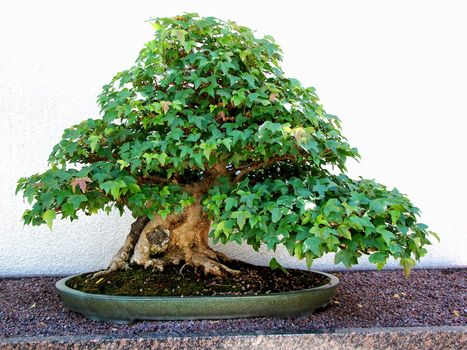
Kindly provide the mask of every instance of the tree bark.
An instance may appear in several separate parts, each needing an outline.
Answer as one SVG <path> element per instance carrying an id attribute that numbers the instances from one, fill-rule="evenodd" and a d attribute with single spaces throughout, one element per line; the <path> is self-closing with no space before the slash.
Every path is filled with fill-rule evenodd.
<path id="1" fill-rule="evenodd" d="M 238 273 L 222 263 L 229 260 L 226 256 L 211 249 L 208 243 L 208 235 L 211 223 L 201 204 L 202 196 L 206 190 L 206 184 L 186 185 L 186 190 L 192 194 L 195 199 L 193 204 L 185 208 L 182 214 L 170 214 L 164 219 L 159 215 L 155 215 L 151 220 L 139 218 L 133 223 L 129 234 L 123 246 L 114 257 L 108 269 L 97 273 L 95 277 L 121 269 L 130 262 L 144 267 L 161 271 L 169 264 L 176 265 L 183 264 L 181 271 L 186 265 L 202 269 L 205 275 L 221 276 L 225 273 Z"/>
<path id="2" fill-rule="evenodd" d="M 223 254 L 216 252 L 209 247 L 208 242 L 208 235 L 211 223 L 203 209 L 201 203 L 196 203 L 186 209 L 182 215 L 182 219 L 179 224 L 170 231 L 170 240 L 164 258 L 167 262 L 176 265 L 182 262 L 195 268 L 199 267 L 203 269 L 204 273 L 219 276 L 226 272 L 233 273 L 237 272 L 229 268 L 221 262 L 229 261 Z"/>
<path id="3" fill-rule="evenodd" d="M 150 221 L 147 216 L 137 218 L 132 224 L 129 232 L 123 245 L 119 250 L 113 257 L 109 266 L 106 270 L 96 273 L 93 277 L 98 277 L 104 274 L 119 270 L 124 267 L 130 258 L 133 253 L 133 249 L 139 238 L 141 233 L 144 228 Z"/>
<path id="4" fill-rule="evenodd" d="M 186 265 L 202 269 L 206 275 L 212 275 L 221 276 L 224 272 L 237 273 L 222 263 L 229 260 L 223 254 L 213 251 L 208 244 L 208 235 L 211 223 L 201 204 L 201 194 L 194 191 L 195 203 L 184 209 L 183 213 L 178 215 L 174 214 L 168 215 L 165 220 L 157 214 L 144 228 L 135 247 L 132 259 L 133 262 L 146 268 L 152 267 L 161 271 L 168 264 L 178 265 L 183 263 L 182 269 Z M 150 235 L 155 232 L 160 232 L 159 237 L 167 233 L 168 237 L 167 241 L 157 238 L 157 233 L 151 240 Z M 151 257 L 151 252 L 153 249 L 154 245 L 159 245 L 155 248 L 161 253 L 156 257 Z"/>

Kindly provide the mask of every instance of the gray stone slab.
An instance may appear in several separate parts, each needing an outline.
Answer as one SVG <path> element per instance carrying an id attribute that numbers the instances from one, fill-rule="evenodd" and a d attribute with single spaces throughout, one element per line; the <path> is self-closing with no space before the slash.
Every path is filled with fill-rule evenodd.
<path id="1" fill-rule="evenodd" d="M 467 327 L 461 326 L 448 326 L 444 327 L 424 327 L 366 328 L 340 329 L 331 331 L 277 334 L 247 334 L 237 335 L 233 334 L 193 336 L 186 335 L 182 336 L 158 335 L 139 337 L 128 337 L 76 336 L 21 338 L 22 337 L 0 339 L 0 346 L 1 350 L 19 349 L 150 349 L 229 349 L 243 350 L 258 349 L 298 350 L 309 349 L 418 349 L 467 349 Z"/>

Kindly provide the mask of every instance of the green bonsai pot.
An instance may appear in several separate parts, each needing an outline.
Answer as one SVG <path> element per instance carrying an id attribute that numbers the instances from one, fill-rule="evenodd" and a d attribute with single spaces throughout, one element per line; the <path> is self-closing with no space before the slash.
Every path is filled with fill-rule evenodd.
<path id="1" fill-rule="evenodd" d="M 313 271 L 329 278 L 329 283 L 315 288 L 282 293 L 236 296 L 191 296 L 187 297 L 175 296 L 153 297 L 104 295 L 85 293 L 68 287 L 66 283 L 72 276 L 60 280 L 55 284 L 59 294 L 64 303 L 70 310 L 78 312 L 90 319 L 123 323 L 130 323 L 136 320 L 170 320 L 221 319 L 251 317 L 285 317 L 309 314 L 319 308 L 326 306 L 335 294 L 339 282 L 338 278 L 330 274 Z"/>

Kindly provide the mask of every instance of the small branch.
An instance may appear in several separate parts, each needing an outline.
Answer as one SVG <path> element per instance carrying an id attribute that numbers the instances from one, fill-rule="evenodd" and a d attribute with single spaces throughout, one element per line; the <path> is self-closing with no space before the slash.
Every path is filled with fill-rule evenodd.
<path id="1" fill-rule="evenodd" d="M 92 153 L 82 160 L 86 163 L 88 163 L 92 164 L 101 161 L 103 161 L 108 162 L 113 160 L 106 157 L 98 156 L 97 154 Z M 118 154 L 112 154 L 112 157 L 116 159 L 118 159 Z"/>
<path id="2" fill-rule="evenodd" d="M 285 155 L 283 156 L 278 156 L 271 158 L 268 160 L 263 162 L 259 162 L 253 163 L 246 167 L 234 178 L 233 182 L 236 183 L 240 182 L 247 174 L 268 166 L 273 164 L 279 161 L 288 160 L 294 161 L 296 160 L 295 156 L 289 155 Z"/>
<path id="3" fill-rule="evenodd" d="M 167 179 L 163 177 L 155 175 L 149 175 L 145 176 L 141 176 L 137 177 L 138 182 L 143 183 L 149 183 L 164 184 L 168 184 L 170 181 Z"/>

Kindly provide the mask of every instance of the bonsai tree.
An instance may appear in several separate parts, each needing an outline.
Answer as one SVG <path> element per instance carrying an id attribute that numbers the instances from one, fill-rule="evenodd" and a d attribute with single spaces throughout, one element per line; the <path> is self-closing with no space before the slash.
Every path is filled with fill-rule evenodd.
<path id="1" fill-rule="evenodd" d="M 313 88 L 302 86 L 298 80 L 286 77 L 281 69 L 281 50 L 272 37 L 256 38 L 251 29 L 211 17 L 203 18 L 195 14 L 149 20 L 155 30 L 154 38 L 141 50 L 134 66 L 117 74 L 104 88 L 98 99 L 102 114 L 101 118 L 86 120 L 65 130 L 61 141 L 54 147 L 49 159 L 50 168 L 43 173 L 20 179 L 17 187 L 33 206 L 22 215 L 26 224 L 39 225 L 45 223 L 50 227 L 57 217 L 75 220 L 80 212 L 89 215 L 104 211 L 108 213 L 115 208 L 122 214 L 127 210 L 136 218 L 124 243 L 105 272 L 118 270 L 131 262 L 161 271 L 169 264 L 185 264 L 202 269 L 205 274 L 219 275 L 236 272 L 228 267 L 228 259 L 208 246 L 208 233 L 216 241 L 246 243 L 257 249 L 263 244 L 273 250 L 282 243 L 295 258 L 306 259 L 308 265 L 326 253 L 335 252 L 335 263 L 352 266 L 362 254 L 369 254 L 369 261 L 382 268 L 390 256 L 398 259 L 407 273 L 426 252 L 425 245 L 429 244 L 427 226 L 417 222 L 418 209 L 403 195 L 371 180 L 352 180 L 344 174 L 347 158 L 359 158 L 357 150 L 349 145 L 341 132 L 339 118 L 325 112 Z M 273 259 L 271 268 L 279 264 Z"/>

